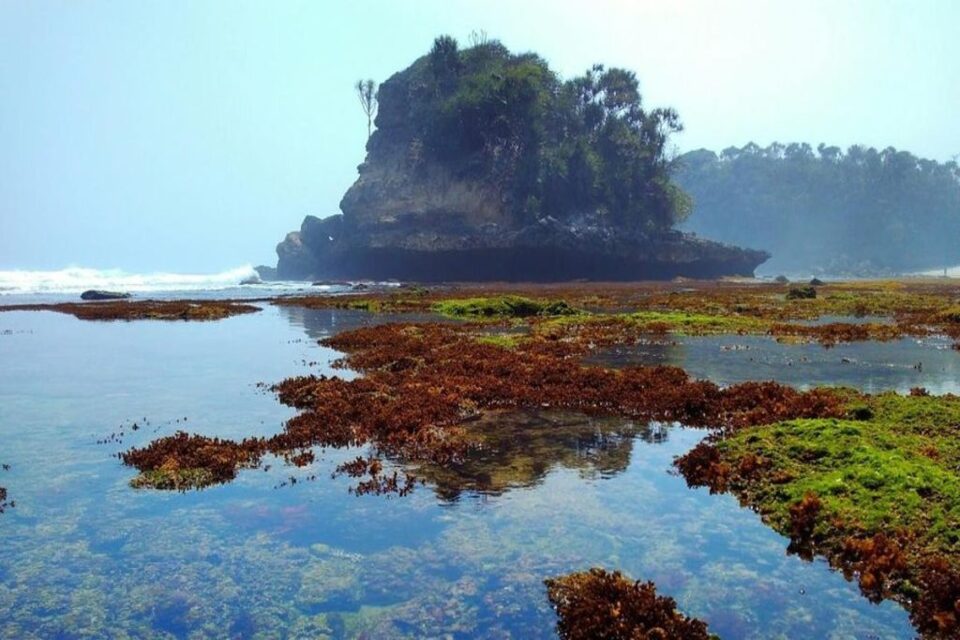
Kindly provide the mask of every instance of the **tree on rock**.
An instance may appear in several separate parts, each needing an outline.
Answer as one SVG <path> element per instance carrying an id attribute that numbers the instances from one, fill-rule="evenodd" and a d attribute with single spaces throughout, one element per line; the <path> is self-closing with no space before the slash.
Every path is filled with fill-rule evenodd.
<path id="1" fill-rule="evenodd" d="M 368 139 L 372 133 L 372 124 L 376 114 L 378 106 L 377 93 L 377 84 L 371 79 L 366 80 L 358 80 L 355 86 L 363 110 L 367 117 L 368 125 Z"/>

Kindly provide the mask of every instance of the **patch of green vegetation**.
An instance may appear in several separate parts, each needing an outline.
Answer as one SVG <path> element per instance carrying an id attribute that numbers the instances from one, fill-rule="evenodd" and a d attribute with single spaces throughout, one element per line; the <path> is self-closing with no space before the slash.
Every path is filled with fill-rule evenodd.
<path id="1" fill-rule="evenodd" d="M 459 318 L 523 318 L 535 316 L 564 316 L 578 313 L 564 300 L 537 300 L 515 295 L 507 295 L 495 297 L 484 297 L 443 300 L 432 305 L 434 311 L 448 317 Z"/>
<path id="2" fill-rule="evenodd" d="M 893 285 L 885 286 L 881 283 L 872 283 L 876 286 L 873 290 L 857 289 L 833 291 L 819 298 L 813 306 L 819 314 L 825 315 L 880 316 L 892 316 L 898 313 L 917 313 L 934 311 L 944 306 L 944 300 L 937 296 L 902 291 Z M 803 301 L 795 301 L 794 305 Z"/>
<path id="3" fill-rule="evenodd" d="M 846 529 L 860 530 L 866 534 L 887 533 L 903 528 L 918 536 L 927 548 L 947 553 L 960 552 L 960 441 L 960 397 L 906 397 L 891 393 L 871 397 L 851 408 L 861 420 L 798 420 L 744 429 L 716 443 L 723 459 L 732 465 L 756 456 L 777 473 L 764 475 L 768 478 L 778 477 L 778 481 L 755 482 L 744 489 L 751 503 L 765 513 L 776 530 L 787 533 L 790 528 L 789 508 L 811 491 L 823 502 L 822 517 L 818 519 L 817 534 L 828 538 L 834 522 L 844 522 Z"/>
<path id="4" fill-rule="evenodd" d="M 478 337 L 477 341 L 482 343 L 495 345 L 507 349 L 515 349 L 522 340 L 524 336 L 519 334 L 497 334 L 495 335 L 486 335 Z"/>
<path id="5" fill-rule="evenodd" d="M 159 469 L 144 471 L 132 479 L 130 483 L 131 487 L 139 489 L 144 488 L 166 490 L 176 490 L 183 491 L 191 489 L 200 489 L 217 483 L 218 481 L 210 470 L 202 468 L 173 470 Z"/>
<path id="6" fill-rule="evenodd" d="M 761 333 L 766 331 L 768 324 L 764 321 L 754 317 L 733 314 L 715 315 L 677 311 L 642 311 L 626 315 L 630 321 L 649 325 L 663 325 L 670 331 L 681 334 L 694 335 L 735 333 Z"/>

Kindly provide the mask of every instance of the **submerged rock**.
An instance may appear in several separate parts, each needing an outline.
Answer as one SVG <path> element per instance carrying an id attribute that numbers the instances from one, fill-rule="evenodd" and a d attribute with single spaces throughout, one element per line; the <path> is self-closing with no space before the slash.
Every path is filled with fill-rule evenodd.
<path id="1" fill-rule="evenodd" d="M 81 295 L 81 299 L 89 301 L 126 299 L 131 297 L 131 293 L 121 292 L 116 292 L 104 290 L 86 290 Z"/>

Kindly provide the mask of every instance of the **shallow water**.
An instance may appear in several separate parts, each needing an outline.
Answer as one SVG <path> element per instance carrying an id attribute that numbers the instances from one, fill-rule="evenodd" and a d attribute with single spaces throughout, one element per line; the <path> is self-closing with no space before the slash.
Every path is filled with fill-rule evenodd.
<path id="1" fill-rule="evenodd" d="M 555 620 L 544 595 L 543 578 L 598 565 L 621 569 L 633 577 L 651 579 L 687 613 L 703 618 L 724 638 L 909 638 L 907 615 L 894 604 L 871 605 L 852 585 L 820 562 L 809 563 L 784 553 L 788 543 L 730 497 L 690 489 L 670 470 L 673 457 L 688 450 L 705 434 L 701 431 L 553 413 L 510 413 L 477 425 L 487 444 L 459 470 L 418 469 L 429 482 L 406 498 L 349 495 L 349 479 L 329 477 L 334 466 L 358 451 L 326 451 L 307 469 L 294 469 L 274 460 L 269 470 L 244 470 L 233 484 L 183 494 L 133 490 L 127 485 L 133 474 L 114 457 L 117 452 L 179 429 L 230 437 L 275 432 L 293 412 L 255 385 L 310 371 L 331 373 L 328 363 L 339 355 L 316 344 L 318 336 L 384 319 L 357 312 L 291 310 L 267 306 L 263 312 L 212 323 L 84 322 L 65 315 L 37 312 L 0 313 L 0 462 L 12 465 L 0 478 L 18 504 L 0 516 L 0 638 L 144 637 L 331 638 L 361 637 L 550 638 Z M 122 443 L 96 444 L 122 430 Z"/>
<path id="2" fill-rule="evenodd" d="M 906 394 L 912 387 L 924 387 L 933 394 L 960 393 L 960 352 L 951 348 L 952 340 L 944 337 L 905 338 L 888 342 L 858 342 L 841 344 L 828 348 L 818 344 L 801 344 L 779 343 L 770 336 L 726 336 L 676 337 L 652 336 L 641 344 L 607 349 L 588 358 L 587 362 L 617 367 L 662 364 L 683 367 L 694 377 L 709 379 L 723 386 L 749 380 L 774 380 L 803 389 L 821 385 L 849 386 L 871 393 L 893 390 Z"/>

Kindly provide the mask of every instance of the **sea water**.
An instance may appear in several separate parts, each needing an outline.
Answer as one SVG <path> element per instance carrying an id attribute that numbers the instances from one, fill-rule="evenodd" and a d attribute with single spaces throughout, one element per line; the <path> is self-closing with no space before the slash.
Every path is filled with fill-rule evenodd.
<path id="1" fill-rule="evenodd" d="M 870 604 L 849 581 L 820 561 L 807 562 L 786 553 L 787 542 L 731 497 L 691 488 L 672 469 L 672 460 L 704 438 L 704 431 L 564 414 L 519 412 L 490 417 L 483 427 L 497 432 L 494 447 L 457 470 L 417 469 L 428 482 L 406 497 L 353 496 L 348 478 L 332 477 L 334 466 L 363 452 L 354 449 L 318 451 L 317 461 L 303 470 L 268 459 L 269 468 L 241 471 L 234 483 L 184 493 L 135 490 L 128 485 L 136 472 L 122 465 L 115 454 L 178 430 L 232 438 L 276 433 L 294 413 L 261 386 L 297 374 L 357 375 L 329 367 L 340 354 L 317 344 L 317 338 L 364 324 L 400 319 L 349 311 L 314 311 L 265 305 L 262 312 L 213 322 L 89 322 L 50 312 L 0 312 L 0 463 L 11 465 L 0 477 L 16 505 L 0 515 L 0 638 L 556 638 L 543 579 L 595 566 L 621 570 L 633 578 L 655 581 L 659 592 L 675 598 L 683 612 L 705 620 L 723 638 L 906 638 L 912 634 L 906 613 L 894 603 Z"/>

